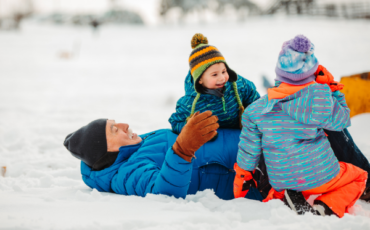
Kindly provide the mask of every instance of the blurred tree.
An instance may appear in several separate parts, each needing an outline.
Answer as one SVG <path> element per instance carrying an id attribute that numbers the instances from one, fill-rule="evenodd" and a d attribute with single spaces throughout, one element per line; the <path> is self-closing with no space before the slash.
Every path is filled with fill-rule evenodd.
<path id="1" fill-rule="evenodd" d="M 0 29 L 15 30 L 19 29 L 20 27 L 21 21 L 25 18 L 31 16 L 34 10 L 33 5 L 31 0 L 16 0 L 10 1 L 0 0 L 0 21 L 1 21 L 0 25 Z"/>
<path id="2" fill-rule="evenodd" d="M 195 12 L 201 13 L 202 11 L 208 7 L 208 1 L 210 0 L 161 0 L 160 7 L 160 11 L 159 11 L 161 18 L 162 16 L 165 20 L 167 15 L 171 9 L 176 9 L 176 8 L 180 10 L 179 21 L 181 22 L 183 21 L 185 16 L 190 13 Z"/>
<path id="3" fill-rule="evenodd" d="M 172 9 L 176 9 L 180 10 L 179 20 L 183 21 L 186 16 L 191 13 L 197 12 L 201 16 L 204 11 L 208 10 L 212 11 L 217 14 L 226 14 L 226 8 L 229 7 L 233 8 L 237 12 L 239 20 L 244 20 L 247 15 L 251 15 L 260 14 L 261 12 L 260 8 L 254 3 L 249 0 L 161 0 L 160 5 L 160 9 L 159 13 L 161 17 L 165 19 L 168 14 Z"/>
<path id="4" fill-rule="evenodd" d="M 261 14 L 262 12 L 260 8 L 254 3 L 249 0 L 216 0 L 218 6 L 216 10 L 217 13 L 224 14 L 226 6 L 231 6 L 237 13 L 238 19 L 243 22 L 246 18 L 248 16 Z"/>

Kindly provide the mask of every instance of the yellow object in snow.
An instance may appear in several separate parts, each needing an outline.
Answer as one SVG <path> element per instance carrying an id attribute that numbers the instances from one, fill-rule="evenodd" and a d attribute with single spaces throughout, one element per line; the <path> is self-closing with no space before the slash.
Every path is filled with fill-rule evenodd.
<path id="1" fill-rule="evenodd" d="M 347 76 L 341 78 L 340 83 L 344 84 L 344 88 L 340 91 L 346 95 L 345 96 L 347 104 L 350 109 L 350 117 L 363 113 L 370 112 L 370 72 L 366 73 Z"/>
<path id="2" fill-rule="evenodd" d="M 1 173 L 4 178 L 6 174 L 6 166 L 2 166 L 4 167 L 1 167 Z"/>

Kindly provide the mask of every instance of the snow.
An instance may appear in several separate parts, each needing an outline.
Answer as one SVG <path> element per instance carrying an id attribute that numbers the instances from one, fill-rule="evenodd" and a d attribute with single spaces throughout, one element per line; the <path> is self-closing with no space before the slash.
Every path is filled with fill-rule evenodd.
<path id="1" fill-rule="evenodd" d="M 127 123 L 139 134 L 170 126 L 167 120 L 175 108 L 176 100 L 184 94 L 183 82 L 188 70 L 188 56 L 191 52 L 190 39 L 194 33 L 201 32 L 208 37 L 209 42 L 219 48 L 230 66 L 238 73 L 254 82 L 261 94 L 265 94 L 260 77 L 264 73 L 272 82 L 277 57 L 282 43 L 298 34 L 305 34 L 316 46 L 316 54 L 320 62 L 330 70 L 338 81 L 341 76 L 370 71 L 370 22 L 301 18 L 273 18 L 267 17 L 240 24 L 221 23 L 204 25 L 140 27 L 103 27 L 97 34 L 84 27 L 56 27 L 26 22 L 20 32 L 0 32 L 0 167 L 6 166 L 5 178 L 0 175 L 0 229 L 250 229 L 370 229 L 370 205 L 360 200 L 342 220 L 335 217 L 298 216 L 277 200 L 266 203 L 243 199 L 228 201 L 219 200 L 210 189 L 182 199 L 158 195 L 149 195 L 145 198 L 104 193 L 89 189 L 82 181 L 79 169 L 79 161 L 72 157 L 62 145 L 65 136 L 94 119 L 108 118 Z M 370 126 L 370 114 L 362 114 L 353 118 L 350 132 L 365 155 L 370 158 L 369 130 Z"/>

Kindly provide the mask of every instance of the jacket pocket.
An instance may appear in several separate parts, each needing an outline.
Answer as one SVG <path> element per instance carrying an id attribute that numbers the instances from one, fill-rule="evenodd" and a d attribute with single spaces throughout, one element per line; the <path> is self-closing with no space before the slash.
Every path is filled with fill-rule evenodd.
<path id="1" fill-rule="evenodd" d="M 234 170 L 232 169 L 230 169 L 220 164 L 216 163 L 213 163 L 209 164 L 202 166 L 199 168 L 199 172 L 203 174 L 211 174 L 224 175 L 228 174 L 232 172 L 233 174 Z"/>

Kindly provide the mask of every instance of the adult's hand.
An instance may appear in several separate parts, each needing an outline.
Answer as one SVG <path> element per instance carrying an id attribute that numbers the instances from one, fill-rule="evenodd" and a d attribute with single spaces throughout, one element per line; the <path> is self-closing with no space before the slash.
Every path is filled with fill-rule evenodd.
<path id="1" fill-rule="evenodd" d="M 195 152 L 204 144 L 213 138 L 217 134 L 217 130 L 219 127 L 218 120 L 217 116 L 212 116 L 212 111 L 206 111 L 200 114 L 199 111 L 193 115 L 188 121 L 177 138 L 177 139 L 173 147 L 174 152 L 185 160 L 191 163 L 191 159 L 196 156 L 194 156 Z"/>

